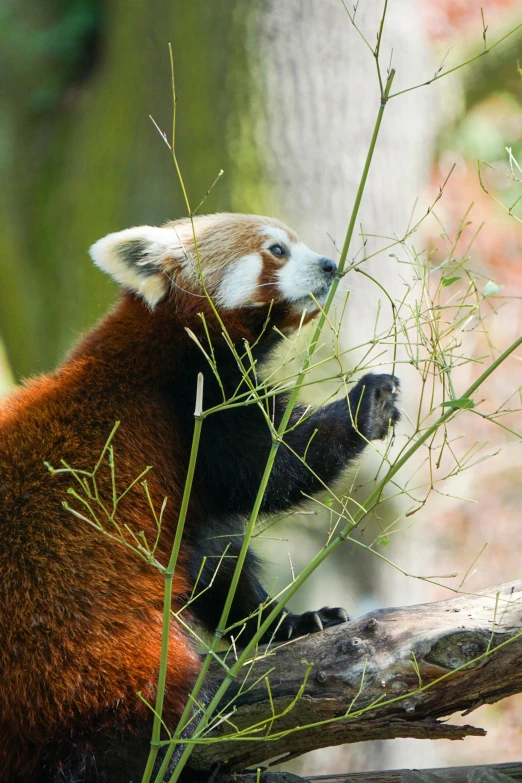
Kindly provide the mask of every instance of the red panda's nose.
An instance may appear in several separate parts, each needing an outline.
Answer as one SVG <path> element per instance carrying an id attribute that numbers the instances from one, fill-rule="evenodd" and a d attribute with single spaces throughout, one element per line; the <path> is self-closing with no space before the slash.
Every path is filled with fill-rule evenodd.
<path id="1" fill-rule="evenodd" d="M 337 269 L 336 263 L 332 260 L 326 257 L 322 257 L 319 261 L 319 265 L 322 270 L 327 273 L 333 274 Z"/>

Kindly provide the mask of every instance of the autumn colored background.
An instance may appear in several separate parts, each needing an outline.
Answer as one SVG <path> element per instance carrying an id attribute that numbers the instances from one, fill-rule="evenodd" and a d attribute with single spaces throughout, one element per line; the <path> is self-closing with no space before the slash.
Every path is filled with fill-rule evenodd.
<path id="1" fill-rule="evenodd" d="M 53 368 L 78 335 L 106 310 L 115 295 L 114 285 L 87 261 L 86 248 L 105 233 L 140 223 L 158 224 L 185 212 L 167 150 L 148 119 L 151 114 L 165 130 L 171 122 L 167 42 L 172 41 L 179 89 L 178 151 L 189 191 L 197 202 L 222 168 L 226 172 L 205 203 L 205 211 L 249 211 L 278 214 L 328 251 L 327 231 L 340 241 L 374 121 L 375 75 L 371 57 L 360 43 L 337 0 L 270 0 L 257 4 L 239 0 L 3 0 L 0 39 L 0 394 L 23 377 Z M 486 321 L 490 336 L 477 332 L 466 336 L 476 357 L 488 350 L 496 355 L 520 334 L 522 323 L 522 200 L 509 215 L 480 185 L 475 161 L 484 161 L 509 174 L 508 148 L 522 166 L 522 80 L 516 61 L 522 58 L 522 26 L 500 48 L 433 85 L 410 94 L 403 115 L 390 111 L 366 199 L 365 219 L 377 234 L 395 234 L 413 202 L 430 203 L 455 163 L 433 219 L 423 226 L 422 243 L 443 260 L 444 233 L 453 237 L 466 214 L 458 253 L 470 243 L 471 265 L 499 288 Z M 461 572 L 479 555 L 463 588 L 473 591 L 521 576 L 522 455 L 519 438 L 474 416 L 462 435 L 471 446 L 476 439 L 489 441 L 486 452 L 497 455 L 460 476 L 458 484 L 443 491 L 415 516 L 408 561 L 431 573 Z M 521 696 L 482 709 L 472 717 L 489 731 L 486 739 L 471 738 L 462 743 L 399 741 L 336 749 L 293 762 L 292 769 L 313 774 L 406 766 L 430 766 L 522 760 Z M 447 69 L 482 51 L 483 21 L 477 0 L 391 0 L 389 33 L 401 86 L 431 77 L 442 61 Z M 355 565 L 351 582 L 344 582 L 344 568 L 339 560 L 319 580 L 331 596 L 337 589 L 355 614 L 373 606 L 447 598 L 445 589 L 411 582 Z M 522 24 L 522 8 L 518 0 L 483 0 L 487 43 Z M 513 409 L 522 406 L 520 356 L 512 358 L 484 388 L 492 410 L 515 390 Z M 482 166 L 486 187 L 508 208 L 522 193 L 521 184 Z M 360 1 L 363 21 L 373 42 L 383 4 L 376 0 Z M 329 41 L 321 31 L 326 8 L 339 15 Z M 297 550 L 315 539 L 313 530 L 304 523 Z M 504 420 L 509 429 L 521 432 L 520 413 Z M 346 58 L 343 62 L 327 61 L 329 46 Z M 474 377 L 472 364 L 459 375 L 459 383 Z M 395 284 L 379 260 L 384 285 Z M 365 319 L 355 300 L 354 321 Z M 318 143 L 330 131 L 332 136 L 322 148 Z M 343 99 L 340 83 L 353 92 Z"/>
<path id="2" fill-rule="evenodd" d="M 472 247 L 473 266 L 491 277 L 503 289 L 504 301 L 500 310 L 487 320 L 494 345 L 508 345 L 522 330 L 522 223 L 502 210 L 479 186 L 475 160 L 486 161 L 503 170 L 507 162 L 506 148 L 511 148 L 519 163 L 522 156 L 522 77 L 513 66 L 522 52 L 520 37 L 514 58 L 501 67 L 462 73 L 463 88 L 451 127 L 442 126 L 433 163 L 432 185 L 436 186 L 449 163 L 456 163 L 454 174 L 450 179 L 440 210 L 445 227 L 455 229 L 471 204 L 469 219 L 474 222 L 462 236 L 465 245 L 480 225 L 484 223 Z M 467 590 L 479 589 L 520 576 L 520 547 L 522 543 L 520 520 L 522 458 L 519 441 L 497 427 L 494 432 L 477 427 L 472 436 L 490 438 L 486 453 L 500 452 L 497 457 L 477 466 L 460 487 L 461 494 L 476 502 L 450 502 L 439 506 L 440 515 L 434 508 L 432 518 L 439 550 L 436 560 L 451 572 L 463 552 L 476 555 L 488 544 L 475 566 L 477 571 L 466 585 Z M 494 28 L 507 30 L 522 21 L 522 10 L 519 3 L 506 0 L 484 4 L 463 0 L 427 0 L 424 4 L 424 17 L 432 42 L 439 54 L 453 46 L 467 45 L 481 33 L 480 5 L 483 5 L 489 35 Z M 521 696 L 516 696 L 482 710 L 471 717 L 488 730 L 487 746 L 474 738 L 462 744 L 441 748 L 441 760 L 449 764 L 501 762 L 522 759 Z M 492 410 L 507 389 L 519 387 L 513 402 L 513 408 L 519 407 L 522 370 L 519 360 L 502 368 L 488 388 Z M 508 178 L 494 176 L 489 178 L 504 204 L 511 205 L 521 193 Z M 519 433 L 521 417 L 518 413 L 512 420 Z M 522 210 L 514 208 L 514 214 L 520 218 Z"/>

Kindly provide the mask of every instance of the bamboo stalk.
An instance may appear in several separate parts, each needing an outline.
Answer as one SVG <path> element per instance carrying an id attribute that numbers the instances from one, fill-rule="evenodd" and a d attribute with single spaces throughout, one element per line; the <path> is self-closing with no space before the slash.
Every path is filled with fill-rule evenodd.
<path id="1" fill-rule="evenodd" d="M 141 783 L 149 783 L 152 774 L 160 746 L 161 727 L 168 661 L 172 600 L 172 585 L 180 550 L 196 465 L 203 419 L 203 386 L 204 378 L 203 374 L 198 373 L 195 409 L 194 413 L 195 421 L 189 462 L 180 511 L 174 540 L 168 565 L 164 573 L 165 587 L 164 592 L 162 638 L 157 690 L 150 752 Z"/>

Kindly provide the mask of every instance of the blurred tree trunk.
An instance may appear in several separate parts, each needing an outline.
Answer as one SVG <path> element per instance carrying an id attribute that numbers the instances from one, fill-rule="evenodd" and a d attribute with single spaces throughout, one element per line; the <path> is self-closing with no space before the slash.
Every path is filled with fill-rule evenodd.
<path id="1" fill-rule="evenodd" d="M 186 213 L 169 154 L 149 119 L 149 113 L 168 132 L 171 127 L 171 102 L 168 42 L 173 45 L 179 91 L 178 147 L 189 193 L 197 205 L 221 167 L 227 169 L 226 126 L 235 127 L 236 98 L 227 90 L 227 74 L 234 68 L 241 72 L 243 42 L 231 19 L 237 2 L 210 3 L 206 0 L 136 0 L 130 5 L 123 0 L 73 0 L 67 5 L 55 0 L 25 0 L 7 7 L 0 37 L 0 64 L 4 76 L 0 88 L 0 173 L 5 186 L 0 197 L 0 334 L 4 337 L 10 361 L 18 377 L 52 367 L 81 331 L 91 325 L 114 298 L 114 285 L 92 265 L 86 253 L 90 244 L 105 233 L 141 223 L 158 224 Z M 225 178 L 205 204 L 206 211 L 230 209 L 230 185 Z M 79 26 L 76 39 L 70 29 Z"/>
<path id="2" fill-rule="evenodd" d="M 245 21 L 248 77 L 241 74 L 242 106 L 239 125 L 231 137 L 233 204 L 235 209 L 274 213 L 293 226 L 311 247 L 334 258 L 343 241 L 379 106 L 379 88 L 372 55 L 356 33 L 340 1 L 263 0 Z M 436 128 L 433 119 L 433 94 L 423 90 L 388 103 L 357 225 L 367 233 L 391 236 L 404 234 L 416 198 L 421 196 L 431 163 L 431 149 Z M 328 603 L 344 605 L 355 615 L 377 605 L 395 605 L 412 599 L 393 588 L 393 576 L 370 556 L 354 557 L 347 544 L 326 567 L 314 574 L 292 604 L 296 612 Z M 382 69 L 385 74 L 393 46 L 393 64 L 397 70 L 394 91 L 420 81 L 433 69 L 426 57 L 426 46 L 415 0 L 398 0 L 389 6 L 382 48 Z M 291 578 L 290 557 L 297 574 L 323 544 L 328 524 L 314 516 L 298 516 L 291 528 L 272 528 L 268 536 L 291 539 L 287 546 L 267 540 L 260 542 L 260 552 L 279 567 L 278 589 Z M 342 330 L 342 350 L 372 339 L 380 299 L 382 307 L 379 322 L 381 329 L 391 322 L 390 307 L 373 282 L 353 273 L 343 280 L 344 291 L 353 287 Z M 341 769 L 374 769 L 401 762 L 390 743 L 373 743 L 348 749 L 344 760 L 338 749 L 318 752 L 306 762 L 295 761 L 287 768 L 307 774 L 320 774 Z M 409 269 L 384 253 L 370 260 L 364 267 L 395 298 L 403 297 Z M 373 0 L 358 5 L 357 22 L 372 45 L 375 41 L 384 3 Z M 431 749 L 407 747 L 408 763 L 429 763 Z M 362 258 L 362 240 L 357 229 L 349 256 Z M 370 238 L 365 246 L 368 254 L 388 242 Z M 383 523 L 400 515 L 395 503 Z M 344 361 L 347 368 L 362 354 L 357 352 Z M 400 369 L 407 399 L 408 374 Z M 236 14 L 245 12 L 245 3 L 236 3 Z M 370 475 L 372 460 L 365 459 L 367 479 Z M 417 543 L 410 534 L 407 546 L 413 549 Z M 263 160 L 263 174 L 258 173 L 259 157 Z M 378 362 L 386 365 L 386 356 Z"/>

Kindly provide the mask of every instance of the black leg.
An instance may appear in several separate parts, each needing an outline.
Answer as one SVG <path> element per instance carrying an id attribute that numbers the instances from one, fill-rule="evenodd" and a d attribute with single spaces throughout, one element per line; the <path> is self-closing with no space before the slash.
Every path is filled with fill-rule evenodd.
<path id="1" fill-rule="evenodd" d="M 279 448 L 263 500 L 262 510 L 268 512 L 286 510 L 301 502 L 304 495 L 316 494 L 336 478 L 347 465 L 361 454 L 369 441 L 384 438 L 400 417 L 396 404 L 400 382 L 391 375 L 366 374 L 354 387 L 346 398 L 317 409 L 310 416 L 298 405 L 294 411 L 288 429 Z M 247 514 L 251 511 L 262 477 L 271 445 L 270 429 L 256 405 L 245 408 L 239 407 L 210 416 L 203 427 L 197 471 L 201 490 L 207 494 L 209 507 L 218 512 Z M 281 395 L 273 398 L 271 411 L 276 427 L 281 421 L 288 399 Z"/>
<path id="2" fill-rule="evenodd" d="M 190 567 L 193 580 L 200 574 L 196 592 L 198 596 L 190 607 L 196 616 L 211 632 L 217 627 L 241 546 L 241 539 L 238 535 L 228 537 L 222 534 L 201 541 L 202 558 L 206 557 L 205 564 L 200 572 L 202 561 L 195 559 Z M 255 555 L 249 551 L 245 560 L 228 621 L 228 638 L 233 637 L 240 648 L 253 636 L 262 621 L 274 607 L 258 578 L 260 564 Z M 282 641 L 298 636 L 320 631 L 328 627 L 348 621 L 345 609 L 325 607 L 317 611 L 310 611 L 297 615 L 286 610 L 274 621 L 261 640 L 264 644 L 271 639 Z M 236 519 L 237 530 L 242 530 L 242 521 Z"/>

